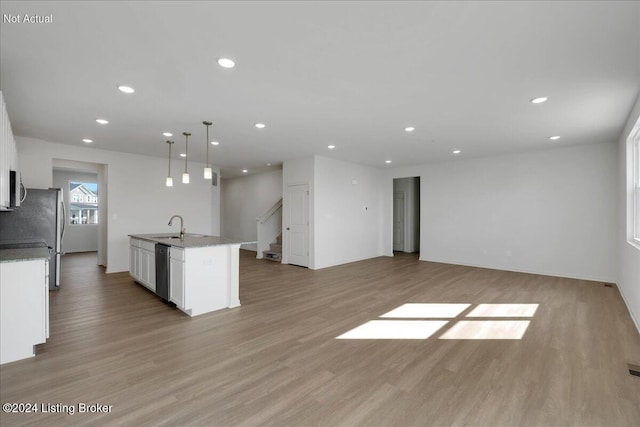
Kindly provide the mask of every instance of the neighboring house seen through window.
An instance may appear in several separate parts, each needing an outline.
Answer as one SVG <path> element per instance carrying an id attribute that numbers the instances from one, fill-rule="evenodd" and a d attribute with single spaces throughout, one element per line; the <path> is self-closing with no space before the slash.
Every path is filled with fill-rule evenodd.
<path id="1" fill-rule="evenodd" d="M 70 202 L 69 223 L 74 225 L 91 224 L 98 224 L 98 187 L 97 183 L 86 183 L 70 181 L 69 186 Z"/>

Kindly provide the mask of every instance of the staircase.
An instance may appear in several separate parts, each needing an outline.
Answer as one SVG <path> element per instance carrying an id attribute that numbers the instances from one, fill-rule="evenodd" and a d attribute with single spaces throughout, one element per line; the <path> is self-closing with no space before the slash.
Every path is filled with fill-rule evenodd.
<path id="1" fill-rule="evenodd" d="M 262 253 L 264 259 L 280 262 L 282 258 L 282 234 L 280 233 L 277 237 L 275 242 L 270 244 L 269 249 L 263 251 Z"/>
<path id="2" fill-rule="evenodd" d="M 256 231 L 257 237 L 256 259 L 260 259 L 264 258 L 280 262 L 282 258 L 282 197 L 264 214 L 256 219 L 257 223 L 257 229 Z"/>

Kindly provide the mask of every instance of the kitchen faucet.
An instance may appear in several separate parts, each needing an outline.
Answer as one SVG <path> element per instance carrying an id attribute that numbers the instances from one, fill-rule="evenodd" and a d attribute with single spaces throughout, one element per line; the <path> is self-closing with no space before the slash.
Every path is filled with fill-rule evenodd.
<path id="1" fill-rule="evenodd" d="M 179 218 L 180 220 L 180 236 L 179 234 L 180 240 L 184 240 L 185 232 L 186 231 L 184 227 L 183 226 L 183 218 L 179 215 L 173 215 L 170 219 L 170 220 L 168 224 L 170 227 L 174 218 Z"/>

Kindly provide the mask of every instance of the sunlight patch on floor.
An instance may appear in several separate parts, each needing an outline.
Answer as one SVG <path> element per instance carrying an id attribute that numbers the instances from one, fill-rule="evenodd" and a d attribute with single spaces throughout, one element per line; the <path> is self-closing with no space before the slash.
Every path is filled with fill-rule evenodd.
<path id="1" fill-rule="evenodd" d="M 499 320 L 495 321 L 483 320 L 475 320 L 471 321 L 458 321 L 438 339 L 468 339 L 473 340 L 480 339 L 484 340 L 499 339 L 521 339 L 528 327 L 530 322 L 521 320 Z"/>
<path id="2" fill-rule="evenodd" d="M 466 317 L 533 317 L 538 307 L 538 304 L 480 304 L 470 312 Z"/>
<path id="3" fill-rule="evenodd" d="M 426 339 L 448 323 L 447 321 L 420 321 L 412 320 L 408 321 L 398 320 L 372 320 L 347 332 L 337 337 L 337 339 Z"/>
<path id="4" fill-rule="evenodd" d="M 540 304 L 478 304 L 467 315 L 462 314 L 473 304 L 461 303 L 406 303 L 378 317 L 391 320 L 372 320 L 349 331 L 335 338 L 338 339 L 426 339 L 448 324 L 453 325 L 437 339 L 483 340 L 518 340 L 523 338 L 531 320 L 517 320 L 512 318 L 533 318 Z M 461 320 L 469 318 L 484 318 L 484 320 Z"/>
<path id="5" fill-rule="evenodd" d="M 406 303 L 384 314 L 379 317 L 386 318 L 455 318 L 472 304 L 429 303 Z"/>

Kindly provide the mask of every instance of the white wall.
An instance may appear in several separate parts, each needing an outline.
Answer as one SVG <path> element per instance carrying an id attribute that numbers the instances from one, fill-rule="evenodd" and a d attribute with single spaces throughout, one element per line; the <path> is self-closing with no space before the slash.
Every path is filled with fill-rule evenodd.
<path id="1" fill-rule="evenodd" d="M 627 138 L 640 118 L 640 97 L 639 97 L 630 115 L 618 144 L 619 149 L 618 164 L 619 175 L 618 180 L 619 222 L 619 229 L 617 235 L 617 241 L 619 254 L 618 273 L 618 287 L 624 299 L 639 332 L 640 332 L 640 249 L 631 245 L 628 241 L 631 219 L 631 205 L 628 177 L 630 173 L 630 160 L 627 155 Z"/>
<path id="2" fill-rule="evenodd" d="M 380 170 L 374 168 L 353 163 L 335 160 L 320 156 L 314 156 L 314 220 L 315 249 L 314 268 L 322 268 L 370 258 L 382 255 L 381 207 L 382 203 L 381 185 L 383 178 Z"/>
<path id="3" fill-rule="evenodd" d="M 283 176 L 282 169 L 269 172 L 223 180 L 221 201 L 222 207 L 222 220 L 223 228 L 221 236 L 241 239 L 247 241 L 257 241 L 257 228 L 256 219 L 272 208 L 275 203 L 282 198 L 283 184 Z M 256 244 L 242 245 L 242 249 L 256 250 Z"/>
<path id="4" fill-rule="evenodd" d="M 177 165 L 172 172 L 174 179 L 174 187 L 165 187 L 166 159 L 48 142 L 31 138 L 17 137 L 17 143 L 19 164 L 24 184 L 28 187 L 39 188 L 47 188 L 52 186 L 52 175 L 53 159 L 72 160 L 105 164 L 107 168 L 107 185 L 108 208 L 107 219 L 108 223 L 107 236 L 108 259 L 107 272 L 128 271 L 128 234 L 136 234 L 178 231 L 176 226 L 168 227 L 167 223 L 172 214 L 181 214 L 184 218 L 187 232 L 207 234 L 213 234 L 216 224 L 219 229 L 220 213 L 212 211 L 212 207 L 220 202 L 211 199 L 219 196 L 219 189 L 203 179 L 201 172 L 204 164 L 190 163 L 189 169 L 192 174 L 191 184 L 185 185 L 180 183 L 180 169 Z M 219 174 L 219 168 L 214 168 L 215 172 Z"/>
<path id="5" fill-rule="evenodd" d="M 421 176 L 421 259 L 432 261 L 568 277 L 615 282 L 617 277 L 616 217 L 618 200 L 615 193 L 617 174 L 617 146 L 611 143 L 556 148 L 541 151 L 426 165 L 389 171 L 390 179 L 396 176 Z M 384 237 L 385 253 L 389 253 L 392 247 L 392 185 L 387 184 L 384 199 Z"/>
<path id="6" fill-rule="evenodd" d="M 405 204 L 404 209 L 404 243 L 402 251 L 411 253 L 419 251 L 420 209 L 420 199 L 419 195 L 420 187 L 420 181 L 419 177 L 412 177 L 408 178 L 397 178 L 393 180 L 393 192 L 403 192 Z"/>
<path id="7" fill-rule="evenodd" d="M 70 224 L 68 217 L 66 222 L 62 248 L 63 252 L 69 253 L 94 251 L 98 251 L 98 224 Z M 89 182 L 98 183 L 98 177 L 97 173 L 91 173 L 62 170 L 53 170 L 53 187 L 63 189 L 63 198 L 69 211 L 70 200 L 69 185 L 69 181 L 80 182 Z M 102 188 L 98 187 L 98 195 L 102 194 Z"/>

